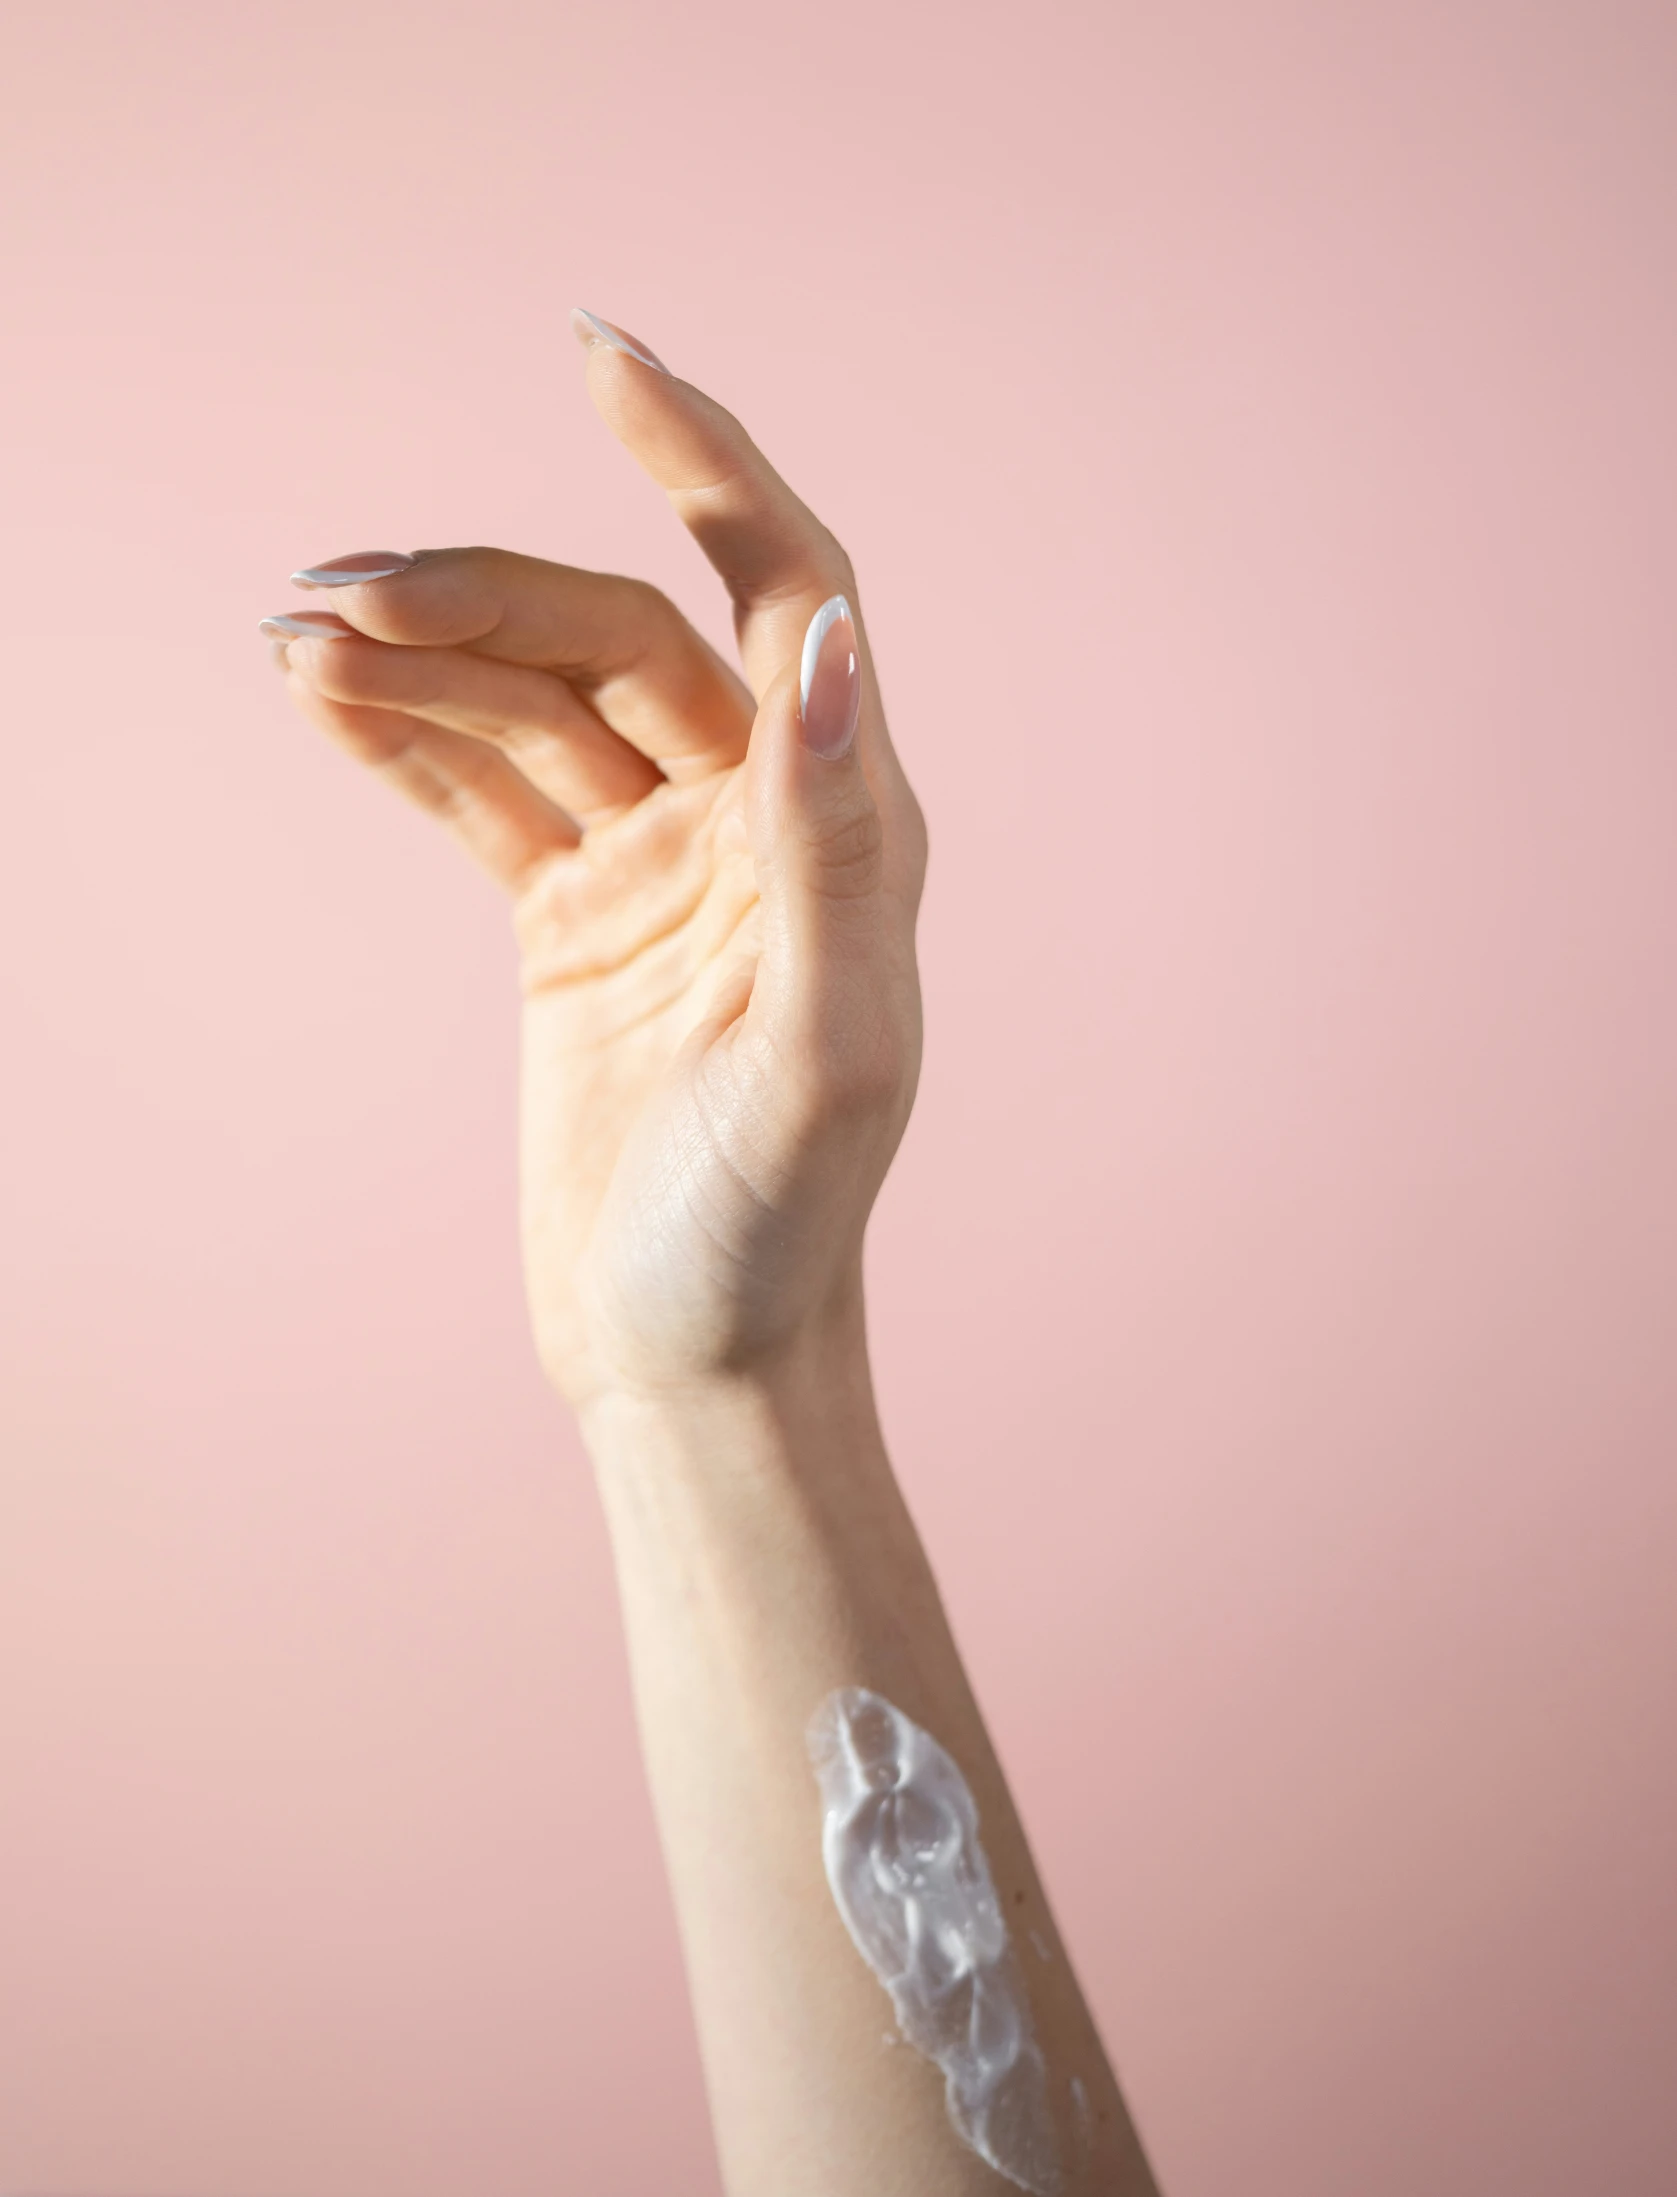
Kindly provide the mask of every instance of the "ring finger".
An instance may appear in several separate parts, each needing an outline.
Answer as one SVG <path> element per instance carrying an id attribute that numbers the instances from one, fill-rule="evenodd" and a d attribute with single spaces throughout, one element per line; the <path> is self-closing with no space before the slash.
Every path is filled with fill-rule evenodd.
<path id="1" fill-rule="evenodd" d="M 564 680 L 548 672 L 452 648 L 392 646 L 363 638 L 333 613 L 305 613 L 313 635 L 288 640 L 287 666 L 325 700 L 342 705 L 395 711 L 448 731 L 491 743 L 505 753 L 539 791 L 585 828 L 598 825 L 643 799 L 665 776 L 649 757 L 611 730 Z"/>

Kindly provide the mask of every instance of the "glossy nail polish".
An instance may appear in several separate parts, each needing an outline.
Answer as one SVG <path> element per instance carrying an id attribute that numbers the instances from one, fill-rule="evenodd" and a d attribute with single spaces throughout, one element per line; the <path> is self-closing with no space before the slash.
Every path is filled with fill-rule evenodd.
<path id="1" fill-rule="evenodd" d="M 835 595 L 820 607 L 806 631 L 800 667 L 801 713 L 805 745 L 815 754 L 830 761 L 842 757 L 852 745 L 859 715 L 861 686 L 856 630 L 850 606 L 843 595 Z"/>
<path id="2" fill-rule="evenodd" d="M 337 587 L 371 582 L 410 568 L 417 561 L 413 556 L 399 552 L 361 552 L 330 559 L 316 566 L 300 569 L 290 576 L 293 585 L 305 589 Z"/>
<path id="3" fill-rule="evenodd" d="M 301 613 L 297 614 L 277 614 L 259 621 L 259 630 L 271 639 L 336 639 L 350 636 L 354 630 L 345 621 L 329 613 Z"/>
<path id="4" fill-rule="evenodd" d="M 570 318 L 572 331 L 585 348 L 592 349 L 602 344 L 630 356 L 662 373 L 668 374 L 669 370 L 660 359 L 616 327 L 582 308 L 573 308 Z"/>

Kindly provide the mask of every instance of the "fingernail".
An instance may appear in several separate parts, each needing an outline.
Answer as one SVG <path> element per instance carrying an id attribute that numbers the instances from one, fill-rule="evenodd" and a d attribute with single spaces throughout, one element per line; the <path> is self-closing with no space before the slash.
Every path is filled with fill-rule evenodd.
<path id="1" fill-rule="evenodd" d="M 332 614 L 303 614 L 276 614 L 259 622 L 259 631 L 271 639 L 321 638 L 330 639 L 350 636 L 355 631 L 346 622 Z"/>
<path id="2" fill-rule="evenodd" d="M 290 576 L 292 584 L 300 588 L 330 588 L 373 581 L 407 569 L 417 561 L 412 555 L 399 552 L 363 552 L 339 557 L 295 572 Z"/>
<path id="3" fill-rule="evenodd" d="M 860 675 L 855 625 L 850 607 L 844 595 L 836 595 L 823 604 L 812 619 L 805 636 L 800 667 L 801 711 L 805 744 L 814 754 L 831 761 L 847 753 L 854 739 L 860 708 Z"/>
<path id="4" fill-rule="evenodd" d="M 590 349 L 602 344 L 626 354 L 667 375 L 669 370 L 659 358 L 619 329 L 582 308 L 573 308 L 570 317 L 572 331 L 585 348 Z"/>

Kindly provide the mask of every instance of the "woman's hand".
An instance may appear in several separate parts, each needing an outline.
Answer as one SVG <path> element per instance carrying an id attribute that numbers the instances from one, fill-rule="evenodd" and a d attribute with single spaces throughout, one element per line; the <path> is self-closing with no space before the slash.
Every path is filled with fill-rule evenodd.
<path id="1" fill-rule="evenodd" d="M 662 596 L 647 585 L 481 548 L 342 559 L 298 577 L 331 592 L 332 611 L 269 620 L 298 705 L 354 753 L 442 819 L 513 896 L 524 986 L 523 1223 L 528 1293 L 543 1366 L 580 1409 L 612 1394 L 660 1394 L 859 1337 L 862 1231 L 912 1104 L 921 1042 L 913 931 L 926 854 L 922 818 L 890 744 L 846 556 L 724 410 L 580 314 L 591 395 L 606 421 L 661 486 L 730 589 L 746 685 Z"/>
<path id="2" fill-rule="evenodd" d="M 530 1300 L 543 1364 L 580 1411 L 614 1551 L 643 1740 L 682 1936 L 729 2197 L 855 2197 L 891 2186 L 935 2197 L 986 2197 L 1003 2171 L 1037 2197 L 1158 2197 L 1047 1905 L 886 1455 L 871 1394 L 861 1322 L 862 1230 L 912 1103 L 921 1039 L 912 935 L 925 858 L 921 817 L 890 746 L 844 554 L 725 413 L 620 336 L 588 321 L 590 389 L 603 416 L 668 494 L 731 591 L 746 685 L 659 594 L 638 584 L 479 549 L 349 558 L 297 577 L 332 590 L 333 611 L 270 621 L 300 705 L 355 753 L 441 817 L 513 895 L 525 983 L 524 1227 Z M 819 1795 L 805 1751 L 812 1716 L 854 1687 L 878 1695 L 958 1763 L 985 1834 L 985 1958 L 1001 1975 L 998 1932 L 1012 1941 L 1007 2020 L 977 2020 L 955 2094 L 966 1982 L 953 1969 L 947 2034 L 911 2033 L 928 2056 L 879 2048 L 891 2001 L 852 1941 L 826 1878 Z"/>

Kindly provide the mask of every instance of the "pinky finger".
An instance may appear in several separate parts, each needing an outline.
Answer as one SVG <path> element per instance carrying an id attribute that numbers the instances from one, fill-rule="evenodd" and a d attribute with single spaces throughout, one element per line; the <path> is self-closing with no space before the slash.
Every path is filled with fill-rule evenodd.
<path id="1" fill-rule="evenodd" d="M 501 752 L 472 736 L 429 724 L 401 712 L 329 700 L 295 674 L 288 683 L 301 710 L 341 746 L 441 822 L 501 885 L 516 892 L 539 866 L 578 847 L 580 835 L 574 820 L 543 794 Z"/>

